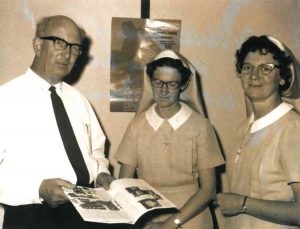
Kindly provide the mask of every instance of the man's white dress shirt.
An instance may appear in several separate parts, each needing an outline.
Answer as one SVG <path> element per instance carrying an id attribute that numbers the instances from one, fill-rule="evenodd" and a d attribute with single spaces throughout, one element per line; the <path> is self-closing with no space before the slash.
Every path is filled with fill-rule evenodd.
<path id="1" fill-rule="evenodd" d="M 20 205 L 25 204 L 40 203 L 39 194 L 39 188 L 41 183 L 44 179 L 59 178 L 69 181 L 75 185 L 77 181 L 76 175 L 69 160 L 64 148 L 54 114 L 49 89 L 51 85 L 28 68 L 25 74 L 18 77 L 3 85 L 0 89 L 0 203 L 11 205 Z M 89 172 L 91 182 L 102 172 L 109 173 L 108 169 L 108 161 L 105 157 L 104 152 L 105 137 L 91 106 L 84 96 L 74 88 L 63 82 L 56 85 L 58 95 L 62 98 L 80 148 Z"/>

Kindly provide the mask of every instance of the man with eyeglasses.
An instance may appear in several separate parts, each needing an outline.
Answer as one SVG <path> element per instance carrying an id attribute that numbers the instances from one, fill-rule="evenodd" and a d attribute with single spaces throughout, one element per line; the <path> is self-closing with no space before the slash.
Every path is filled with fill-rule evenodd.
<path id="1" fill-rule="evenodd" d="M 108 188 L 113 179 L 108 170 L 108 161 L 105 157 L 104 150 L 105 136 L 87 99 L 74 88 L 62 81 L 71 72 L 78 57 L 82 51 L 83 32 L 73 20 L 64 16 L 54 16 L 42 19 L 38 24 L 33 44 L 35 55 L 32 65 L 24 74 L 3 85 L 0 92 L 0 104 L 1 108 L 0 121 L 0 203 L 4 205 L 5 210 L 4 223 L 4 228 L 94 228 L 105 228 L 105 225 L 84 222 L 63 192 L 61 188 L 73 188 L 77 185 L 88 186 L 101 186 Z"/>

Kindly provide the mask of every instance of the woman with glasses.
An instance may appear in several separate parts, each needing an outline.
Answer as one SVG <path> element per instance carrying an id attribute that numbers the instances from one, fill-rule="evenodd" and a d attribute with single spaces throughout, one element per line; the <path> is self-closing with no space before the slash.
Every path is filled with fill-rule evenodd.
<path id="1" fill-rule="evenodd" d="M 263 36 L 257 37 L 253 36 L 244 42 L 241 47 L 236 53 L 236 69 L 239 77 L 247 100 L 248 108 L 252 113 L 241 126 L 236 136 L 236 148 L 227 155 L 226 168 L 230 193 L 218 193 L 217 200 L 225 217 L 225 228 L 262 229 L 268 229 L 299 228 L 300 220 L 300 119 L 296 109 L 290 103 L 297 101 L 292 99 L 298 92 L 296 85 L 296 64 L 287 48 L 278 40 L 269 36 Z"/>
<path id="2" fill-rule="evenodd" d="M 120 178 L 134 177 L 136 169 L 138 177 L 148 182 L 176 205 L 180 211 L 174 214 L 163 215 L 153 218 L 147 224 L 145 228 L 158 228 L 162 229 L 183 228 L 212 228 L 212 222 L 208 204 L 215 194 L 215 167 L 224 163 L 213 129 L 208 120 L 203 117 L 203 110 L 200 102 L 195 69 L 183 56 L 171 50 L 165 50 L 155 57 L 151 63 L 147 64 L 142 97 L 135 117 L 131 122 L 115 155 L 116 159 L 121 163 Z"/>

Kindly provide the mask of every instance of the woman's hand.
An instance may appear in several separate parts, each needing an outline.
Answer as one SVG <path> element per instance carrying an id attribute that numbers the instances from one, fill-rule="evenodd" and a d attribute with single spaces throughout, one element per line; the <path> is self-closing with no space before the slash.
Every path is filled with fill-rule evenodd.
<path id="1" fill-rule="evenodd" d="M 148 225 L 143 228 L 146 229 L 175 229 L 178 227 L 174 224 L 175 225 L 170 225 L 165 222 L 155 222 L 157 223 L 151 222 L 153 223 L 147 224 Z"/>
<path id="2" fill-rule="evenodd" d="M 107 191 L 109 188 L 111 183 L 115 178 L 110 175 L 110 174 L 105 173 L 101 173 L 99 174 L 98 175 L 96 181 L 96 187 L 102 187 L 106 189 Z"/>
<path id="3" fill-rule="evenodd" d="M 300 182 L 290 183 L 294 196 L 294 200 L 289 201 L 271 200 L 266 200 L 248 197 L 247 202 L 247 214 L 255 217 L 260 219 L 275 223 L 280 224 L 295 226 L 300 226 Z M 242 206 L 243 204 L 243 196 L 237 194 L 231 193 L 221 193 L 217 195 L 217 202 L 220 207 L 223 214 L 227 216 L 231 216 L 236 215 L 243 212 Z"/>
<path id="4" fill-rule="evenodd" d="M 217 203 L 220 207 L 221 211 L 222 211 L 223 215 L 228 216 L 233 216 L 239 214 L 243 212 L 243 208 L 242 208 L 244 196 L 238 194 L 232 193 L 221 193 L 217 194 Z"/>
<path id="5" fill-rule="evenodd" d="M 161 225 L 163 223 L 152 223 L 148 224 L 148 225 L 143 228 L 145 229 L 157 229 L 162 228 Z"/>

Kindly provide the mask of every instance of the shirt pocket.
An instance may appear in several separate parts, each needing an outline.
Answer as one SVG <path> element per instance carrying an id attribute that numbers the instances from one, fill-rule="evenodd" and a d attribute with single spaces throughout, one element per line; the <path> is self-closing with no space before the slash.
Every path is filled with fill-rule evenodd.
<path id="1" fill-rule="evenodd" d="M 83 116 L 81 117 L 78 115 L 75 114 L 71 117 L 69 117 L 71 122 L 74 133 L 76 137 L 76 139 L 82 152 L 88 152 L 88 154 L 91 154 L 91 143 L 91 126 L 89 120 Z"/>

